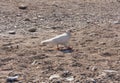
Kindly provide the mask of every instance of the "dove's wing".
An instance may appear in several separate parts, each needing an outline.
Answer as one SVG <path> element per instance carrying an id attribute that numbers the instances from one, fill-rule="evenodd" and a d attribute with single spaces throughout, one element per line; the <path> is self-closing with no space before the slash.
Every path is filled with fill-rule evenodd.
<path id="1" fill-rule="evenodd" d="M 52 42 L 58 44 L 63 44 L 67 43 L 70 38 L 70 37 L 71 36 L 66 33 L 59 35 L 53 38 L 52 37 Z"/>
<path id="2" fill-rule="evenodd" d="M 60 35 L 54 37 L 43 41 L 40 43 L 45 44 L 49 44 L 47 43 L 56 44 L 63 44 L 64 45 L 69 41 L 70 37 L 70 33 L 69 32 L 65 32 L 67 33 L 64 33 Z"/>

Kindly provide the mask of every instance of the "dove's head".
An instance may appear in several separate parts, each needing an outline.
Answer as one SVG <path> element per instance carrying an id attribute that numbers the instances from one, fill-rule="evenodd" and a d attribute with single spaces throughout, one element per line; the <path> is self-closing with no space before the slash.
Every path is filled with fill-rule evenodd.
<path id="1" fill-rule="evenodd" d="M 71 34 L 72 30 L 70 29 L 65 31 L 67 32 L 65 33 Z"/>

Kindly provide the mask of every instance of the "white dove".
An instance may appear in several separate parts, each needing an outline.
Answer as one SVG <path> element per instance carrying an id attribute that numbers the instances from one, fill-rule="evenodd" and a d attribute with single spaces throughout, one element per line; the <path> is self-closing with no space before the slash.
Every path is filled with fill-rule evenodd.
<path id="1" fill-rule="evenodd" d="M 71 36 L 71 30 L 67 30 L 65 33 L 61 34 L 49 39 L 42 41 L 41 44 L 53 44 L 57 45 L 57 49 L 59 50 L 59 45 L 64 45 L 66 48 L 71 49 L 68 45 L 69 40 Z"/>

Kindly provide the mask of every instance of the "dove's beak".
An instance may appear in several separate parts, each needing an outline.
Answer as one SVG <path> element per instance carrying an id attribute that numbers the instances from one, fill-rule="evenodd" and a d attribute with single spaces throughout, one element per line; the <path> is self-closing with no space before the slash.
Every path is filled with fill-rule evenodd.
<path id="1" fill-rule="evenodd" d="M 71 32 L 69 33 L 73 32 L 71 29 L 70 29 L 65 32 Z"/>

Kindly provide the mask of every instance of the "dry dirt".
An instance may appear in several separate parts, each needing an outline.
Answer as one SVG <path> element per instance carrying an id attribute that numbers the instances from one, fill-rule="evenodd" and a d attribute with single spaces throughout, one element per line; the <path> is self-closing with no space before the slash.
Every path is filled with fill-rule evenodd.
<path id="1" fill-rule="evenodd" d="M 15 83 L 120 83 L 120 0 L 0 0 L 0 83 L 5 83 L 7 76 L 12 76 L 18 73 L 19 77 Z M 73 48 L 73 51 L 66 50 L 60 51 L 56 50 L 54 46 L 49 45 L 43 46 L 39 43 L 43 40 L 64 32 L 69 28 L 73 28 L 72 37 L 69 43 Z M 50 80 L 50 76 L 55 74 L 59 74 L 61 76 Z M 23 4 L 28 7 L 25 9 L 19 9 L 19 4 Z M 36 29 L 36 32 L 28 32 L 32 28 Z M 73 79 L 67 80 L 66 77 L 73 76 Z M 9 34 L 9 31 L 15 31 L 15 34 Z"/>

